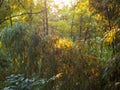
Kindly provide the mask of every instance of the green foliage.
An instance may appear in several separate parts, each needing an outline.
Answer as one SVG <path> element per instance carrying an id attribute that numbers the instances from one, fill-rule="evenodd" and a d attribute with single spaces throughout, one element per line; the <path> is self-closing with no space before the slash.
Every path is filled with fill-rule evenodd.
<path id="1" fill-rule="evenodd" d="M 112 5 L 110 2 L 111 0 L 101 1 L 97 0 L 90 0 L 90 4 L 88 0 L 79 0 L 70 7 L 65 5 L 61 10 L 59 6 L 54 6 L 53 0 L 38 0 L 39 2 L 35 5 L 33 4 L 33 0 L 3 0 L 5 2 L 0 4 L 1 8 L 0 7 L 0 12 L 2 12 L 6 15 L 0 15 L 0 23 L 5 20 L 6 22 L 0 25 L 0 70 L 0 89 L 9 90 L 107 90 L 105 89 L 113 90 L 117 90 L 120 84 L 119 79 L 120 81 L 119 62 L 120 44 L 119 23 L 118 25 L 119 20 L 118 15 L 119 17 L 119 9 L 112 10 L 115 8 L 119 8 L 119 4 L 118 0 L 113 0 Z M 89 10 L 89 5 L 92 5 L 100 14 L 95 14 L 91 12 L 91 7 Z M 49 34 L 45 35 L 47 27 L 47 22 L 49 25 L 49 29 L 48 27 Z M 113 46 L 105 48 L 104 42 L 110 43 L 106 45 Z M 108 35 L 104 36 L 104 31 L 108 31 Z M 33 13 L 38 10 L 43 10 L 39 13 Z M 5 5 L 10 6 L 7 11 Z M 116 51 L 114 55 L 112 55 L 112 50 Z M 109 59 L 113 58 L 110 63 Z M 7 75 L 7 80 L 4 79 Z M 47 4 L 45 7 L 45 2 Z M 116 16 L 113 15 L 116 13 Z M 29 23 L 30 25 L 25 24 Z M 15 16 L 11 18 L 11 16 Z M 112 27 L 114 28 L 112 31 Z M 118 19 L 118 21 L 115 20 Z"/>
<path id="2" fill-rule="evenodd" d="M 6 90 L 13 90 L 17 89 L 22 90 L 32 90 L 30 89 L 35 90 L 37 90 L 35 89 L 39 90 L 39 89 L 41 85 L 41 89 L 43 87 L 46 82 L 46 80 L 44 79 L 39 79 L 41 80 L 33 78 L 31 79 L 23 77 L 25 76 L 21 74 L 14 75 L 14 74 L 11 75 L 7 77 L 7 82 L 9 82 L 8 86 L 3 89 Z"/>
<path id="3" fill-rule="evenodd" d="M 65 20 L 60 20 L 54 23 L 55 22 L 51 22 L 54 24 L 50 26 L 54 27 L 53 28 L 60 31 L 60 34 L 61 32 L 64 37 L 65 35 L 69 34 L 70 26 Z"/>
<path id="4" fill-rule="evenodd" d="M 8 76 L 6 81 L 4 82 L 8 82 L 7 83 L 3 90 L 17 90 L 15 89 L 20 90 L 32 90 L 30 89 L 35 90 L 40 90 L 44 88 L 49 82 L 50 84 L 52 80 L 53 81 L 58 78 L 60 77 L 58 75 L 54 76 L 47 80 L 45 79 L 35 77 L 31 78 L 25 78 L 23 74 L 15 74 L 17 75 L 13 74 L 9 76 Z"/>
<path id="5" fill-rule="evenodd" d="M 14 73 L 15 72 L 21 72 L 25 74 L 25 77 L 33 78 L 32 77 L 33 75 L 37 75 L 42 78 L 46 78 L 48 79 L 58 73 L 62 73 L 62 76 L 60 80 L 57 79 L 45 85 L 45 90 L 52 90 L 53 88 L 57 88 L 57 86 L 62 89 L 65 90 L 71 89 L 72 88 L 77 89 L 81 88 L 82 90 L 86 90 L 87 88 L 88 87 L 92 89 L 94 88 L 95 90 L 97 89 L 98 90 L 102 87 L 100 87 L 100 82 L 99 80 L 102 69 L 102 65 L 99 60 L 94 54 L 93 51 L 90 55 L 90 53 L 86 54 L 86 52 L 88 49 L 88 43 L 91 43 L 87 41 L 74 44 L 73 43 L 73 42 L 64 38 L 64 39 L 56 35 L 54 36 L 47 35 L 49 36 L 43 36 L 39 31 L 33 32 L 26 38 L 25 38 L 27 34 L 25 33 L 26 29 L 22 28 L 21 23 L 20 26 L 17 27 L 18 29 L 14 29 L 15 27 L 16 26 L 12 27 L 10 32 L 12 32 L 12 28 L 13 28 L 14 32 L 12 33 L 17 33 L 13 36 L 14 38 L 14 42 L 12 41 L 10 41 L 14 43 L 8 43 L 8 45 L 3 42 L 5 42 L 3 38 L 2 39 L 2 43 L 5 44 L 6 47 L 5 48 L 10 51 L 11 49 L 10 45 L 11 46 L 12 45 L 17 48 L 14 50 L 14 54 L 11 57 L 11 59 L 13 59 L 12 65 L 14 65 Z M 22 47 L 18 45 L 18 48 L 15 43 L 16 43 L 18 39 L 21 46 L 20 42 L 22 43 L 24 39 L 28 41 L 29 41 L 29 45 L 25 44 Z M 29 81 L 25 82 L 27 78 L 26 78 L 22 81 L 23 85 L 27 85 L 23 88 L 27 88 L 28 84 L 29 86 Z M 24 53 L 25 53 L 25 56 L 18 56 Z M 3 35 L 2 33 L 3 36 L 7 34 L 6 33 L 4 34 L 2 30 Z M 14 83 L 16 83 L 16 80 L 13 79 Z M 18 78 L 17 81 L 17 82 L 21 82 Z M 20 87 L 22 88 L 22 86 L 16 86 L 17 88 Z M 21 35 L 20 37 L 16 37 L 17 34 L 17 36 Z M 25 51 L 24 49 L 22 50 L 21 48 L 25 48 Z M 40 81 L 35 81 L 36 83 Z M 8 33 L 8 35 L 6 37 L 10 35 Z M 11 40 L 10 38 L 7 39 Z M 17 30 L 19 29 L 20 27 L 20 30 Z M 93 40 L 92 40 L 93 42 L 95 41 Z M 12 52 L 9 53 L 12 54 Z M 15 66 L 16 63 L 17 66 Z M 93 83 L 96 82 L 96 84 Z M 14 60 L 15 57 L 15 62 Z M 22 84 L 17 84 L 20 85 Z M 71 87 L 68 86 L 70 85 Z"/>
<path id="6" fill-rule="evenodd" d="M 106 67 L 102 75 L 102 79 L 101 77 L 102 83 L 104 90 L 108 89 L 111 90 L 118 90 L 120 86 L 120 76 L 119 78 L 120 74 L 120 69 L 119 71 L 120 65 L 120 55 L 119 54 L 115 54 L 117 55 L 112 59 L 111 59 L 109 63 Z"/>
<path id="7" fill-rule="evenodd" d="M 10 67 L 10 64 L 11 62 L 9 58 L 0 47 L 0 69 L 1 67 L 0 72 L 0 81 L 4 80 L 5 78 L 8 74 L 6 74 L 10 72 L 7 72 L 11 69 L 9 68 L 8 70 L 8 67 Z"/>
<path id="8" fill-rule="evenodd" d="M 14 44 L 16 38 L 17 40 L 18 38 L 18 42 L 20 39 L 23 39 L 25 32 L 26 34 L 25 27 L 24 27 L 19 23 L 15 23 L 17 24 L 13 24 L 15 25 L 10 28 L 6 28 L 1 31 L 1 40 L 3 44 L 5 44 L 6 47 L 10 47 L 12 46 L 15 47 L 11 44 Z"/>
<path id="9" fill-rule="evenodd" d="M 114 27 L 115 24 L 117 26 L 120 27 L 120 23 L 119 25 L 120 21 L 119 14 L 120 10 L 116 8 L 120 8 L 120 1 L 118 0 L 100 0 L 102 1 L 96 0 L 89 0 L 90 2 L 90 4 L 92 8 L 91 12 L 92 11 L 96 11 L 98 13 L 102 14 L 108 22 L 110 24 L 107 26 Z"/>
<path id="10" fill-rule="evenodd" d="M 15 23 L 11 28 L 7 28 L 3 29 L 0 33 L 1 34 L 1 38 L 2 48 L 4 49 L 1 49 L 5 51 L 3 52 L 8 55 L 7 56 L 10 60 L 11 62 L 12 60 L 12 65 L 15 65 L 17 67 L 21 66 L 24 67 L 23 64 L 22 64 L 26 57 L 26 53 L 24 52 L 28 49 L 25 47 L 28 47 L 28 39 L 30 38 L 27 38 L 27 34 L 28 32 L 26 28 L 20 23 Z"/>
<path id="11" fill-rule="evenodd" d="M 58 39 L 60 38 L 56 36 L 54 37 L 48 36 L 46 37 L 39 37 L 41 38 L 39 42 L 38 46 L 35 46 L 39 49 L 34 49 L 31 51 L 33 51 L 30 56 L 34 57 L 35 55 L 36 57 L 36 61 L 33 62 L 34 68 L 37 65 L 39 66 L 39 64 L 41 65 L 40 70 L 40 74 L 42 77 L 46 77 L 48 78 L 60 72 L 62 73 L 62 75 L 61 80 L 55 81 L 55 83 L 58 83 L 59 88 L 61 88 L 63 90 L 68 90 L 72 88 L 77 89 L 82 88 L 82 90 L 84 90 L 88 87 L 98 89 L 100 84 L 99 80 L 100 72 L 100 68 L 102 69 L 101 65 L 95 56 L 89 55 L 84 55 L 84 52 L 82 55 L 81 51 L 85 49 L 85 48 L 80 49 L 78 46 L 78 48 L 72 44 L 71 44 L 69 40 L 63 39 Z M 50 84 L 49 89 L 51 90 L 56 87 L 57 87 L 57 85 L 53 83 L 54 84 Z M 36 64 L 40 61 L 42 63 Z M 93 84 L 93 82 L 96 82 L 96 84 Z M 36 68 L 38 71 L 39 69 Z M 85 86 L 88 85 L 87 87 Z M 41 61 L 40 59 L 41 57 Z M 48 90 L 47 88 L 46 90 Z M 34 51 L 35 50 L 35 53 Z"/>
<path id="12" fill-rule="evenodd" d="M 0 23 L 2 23 L 7 16 L 8 18 L 11 14 L 11 10 L 9 4 L 10 3 L 6 0 L 1 0 L 0 13 L 1 13 L 0 16 Z"/>

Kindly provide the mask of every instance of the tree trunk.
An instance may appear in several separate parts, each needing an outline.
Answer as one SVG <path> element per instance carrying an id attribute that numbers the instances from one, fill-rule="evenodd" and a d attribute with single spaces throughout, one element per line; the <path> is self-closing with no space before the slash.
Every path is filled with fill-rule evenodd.
<path id="1" fill-rule="evenodd" d="M 47 0 L 45 0 L 44 4 L 45 6 L 45 35 L 48 35 L 48 13 L 47 4 Z"/>

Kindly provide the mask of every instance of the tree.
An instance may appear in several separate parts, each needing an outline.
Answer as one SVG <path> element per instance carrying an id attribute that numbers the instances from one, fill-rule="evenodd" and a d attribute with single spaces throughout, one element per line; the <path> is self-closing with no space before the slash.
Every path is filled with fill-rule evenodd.
<path id="1" fill-rule="evenodd" d="M 92 10 L 98 13 L 99 13 L 104 16 L 104 17 L 108 22 L 109 30 L 113 29 L 111 28 L 113 27 L 117 27 L 115 26 L 120 27 L 120 17 L 119 19 L 120 15 L 120 8 L 119 10 L 120 6 L 120 1 L 118 0 L 89 0 L 91 8 L 92 8 Z"/>

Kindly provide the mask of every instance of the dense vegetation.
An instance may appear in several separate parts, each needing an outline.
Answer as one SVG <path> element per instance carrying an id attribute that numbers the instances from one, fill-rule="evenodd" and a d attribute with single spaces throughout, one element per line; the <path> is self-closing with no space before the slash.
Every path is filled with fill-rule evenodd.
<path id="1" fill-rule="evenodd" d="M 59 4 L 56 3 L 57 0 L 0 0 L 0 90 L 120 90 L 120 0 L 75 0 L 68 4 L 64 4 L 65 1 L 63 0 L 63 3 L 58 0 Z"/>

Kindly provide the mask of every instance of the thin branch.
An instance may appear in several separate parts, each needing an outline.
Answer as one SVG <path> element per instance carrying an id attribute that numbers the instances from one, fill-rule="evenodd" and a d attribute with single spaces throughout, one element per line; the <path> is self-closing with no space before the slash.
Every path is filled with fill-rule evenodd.
<path id="1" fill-rule="evenodd" d="M 8 17 L 0 21 L 0 25 L 1 24 L 6 21 L 10 19 L 11 18 L 13 18 L 25 15 L 32 14 L 39 14 L 43 12 L 45 10 L 42 10 L 42 11 L 30 13 L 31 12 L 23 13 L 18 15 L 14 15 L 10 17 Z"/>

